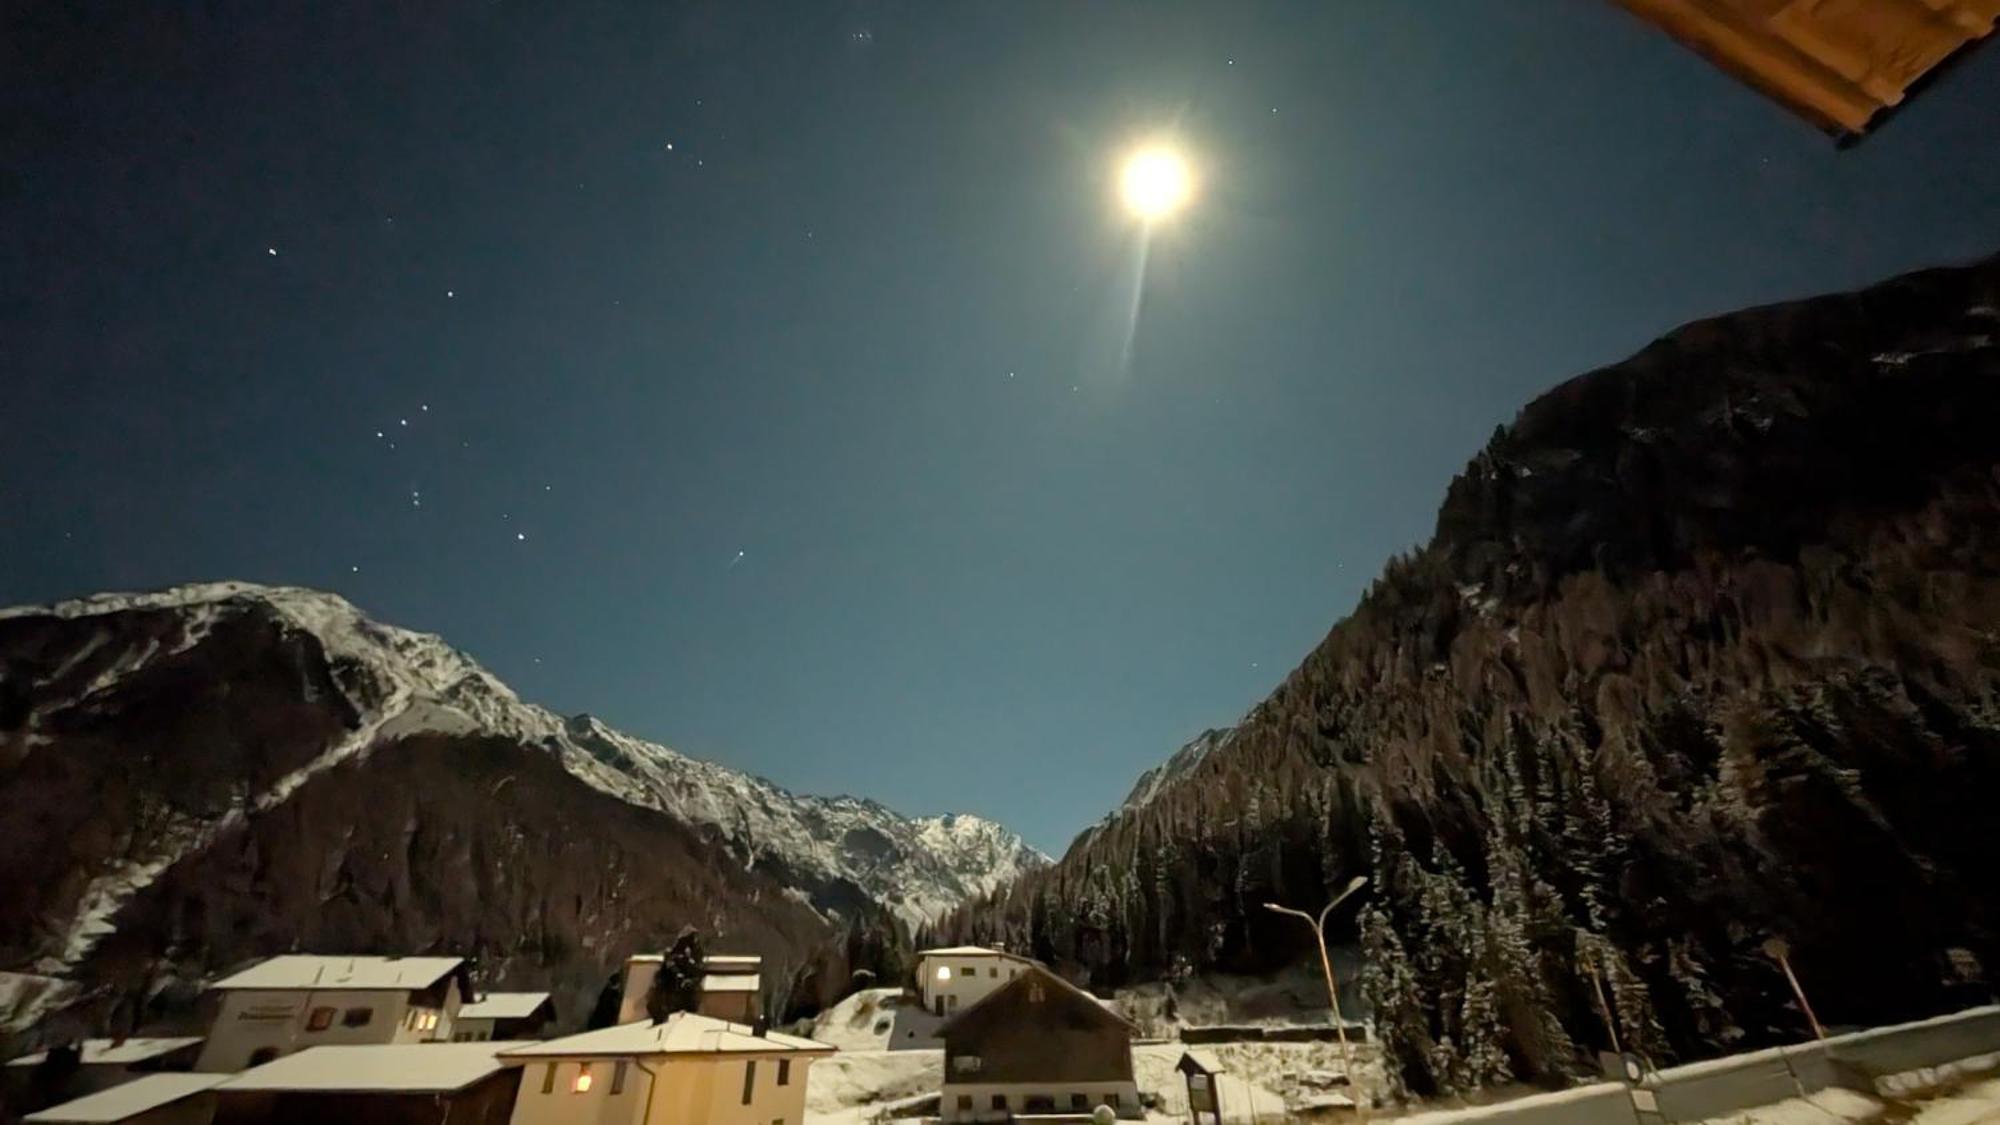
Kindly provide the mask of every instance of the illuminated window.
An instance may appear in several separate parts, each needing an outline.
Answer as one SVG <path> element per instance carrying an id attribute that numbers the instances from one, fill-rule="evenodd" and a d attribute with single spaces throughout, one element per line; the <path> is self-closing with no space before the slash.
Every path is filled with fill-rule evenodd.
<path id="1" fill-rule="evenodd" d="M 335 1014 L 335 1009 L 331 1007 L 317 1007 L 311 1010 L 307 1025 L 307 1031 L 322 1031 L 330 1027 Z"/>
<path id="2" fill-rule="evenodd" d="M 951 976 L 951 969 L 947 966 L 940 966 L 937 970 L 936 976 L 938 981 L 948 981 Z"/>
<path id="3" fill-rule="evenodd" d="M 364 1007 L 346 1009 L 342 1017 L 342 1024 L 346 1027 L 365 1027 L 372 1021 L 372 1008 Z"/>
<path id="4" fill-rule="evenodd" d="M 1031 1003 L 1041 1003 L 1045 998 L 1044 990 L 1040 981 L 1032 981 L 1028 988 L 1028 998 Z"/>
<path id="5" fill-rule="evenodd" d="M 627 1075 L 628 1063 L 624 1061 L 617 1061 L 614 1066 L 610 1094 L 615 1095 L 623 1092 Z"/>
<path id="6" fill-rule="evenodd" d="M 572 1092 L 578 1094 L 587 1093 L 591 1088 L 593 1080 L 590 1070 L 590 1063 L 580 1063 L 578 1073 L 572 1084 Z"/>

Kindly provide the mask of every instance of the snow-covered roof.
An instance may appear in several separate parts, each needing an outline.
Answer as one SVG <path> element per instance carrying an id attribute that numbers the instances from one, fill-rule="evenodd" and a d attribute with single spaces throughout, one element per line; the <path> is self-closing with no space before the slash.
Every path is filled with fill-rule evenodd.
<path id="1" fill-rule="evenodd" d="M 80 1064 L 119 1066 L 146 1061 L 201 1043 L 201 1036 L 159 1038 L 128 1038 L 122 1041 L 107 1039 L 86 1039 L 80 1045 Z M 8 1067 L 31 1067 L 41 1064 L 46 1059 L 46 1050 L 19 1057 L 7 1063 Z"/>
<path id="2" fill-rule="evenodd" d="M 538 1057 L 728 1053 L 830 1053 L 836 1048 L 814 1040 L 772 1032 L 758 1037 L 749 1026 L 688 1012 L 677 1012 L 660 1022 L 643 1020 L 538 1043 L 521 1044 L 503 1052 L 503 1059 L 515 1061 Z"/>
<path id="3" fill-rule="evenodd" d="M 463 965 L 462 957 L 411 957 L 280 955 L 210 985 L 217 990 L 304 989 L 418 990 L 427 988 Z"/>
<path id="4" fill-rule="evenodd" d="M 950 1017 L 937 1030 L 937 1035 L 942 1036 L 975 1013 L 994 1003 L 996 999 L 1034 980 L 1039 979 L 1088 1001 L 1133 1033 L 1138 1029 L 1122 1012 L 1115 1002 L 1097 996 L 1063 978 L 1039 963 L 1029 961 L 1029 971 L 1008 981 Z"/>
<path id="5" fill-rule="evenodd" d="M 546 992 L 497 992 L 484 994 L 476 1001 L 462 1005 L 458 1011 L 458 1019 L 524 1019 L 549 1002 L 550 994 Z"/>
<path id="6" fill-rule="evenodd" d="M 705 969 L 725 971 L 736 969 L 750 970 L 761 967 L 763 959 L 761 955 L 751 954 L 713 954 L 704 957 L 702 964 Z"/>
<path id="7" fill-rule="evenodd" d="M 754 973 L 744 974 L 710 973 L 702 977 L 700 987 L 703 992 L 757 992 L 760 988 L 760 976 Z"/>
<path id="8" fill-rule="evenodd" d="M 143 1076 L 84 1097 L 27 1115 L 24 1122 L 69 1123 L 106 1123 L 119 1122 L 215 1087 L 231 1077 L 222 1074 L 162 1073 Z"/>
<path id="9" fill-rule="evenodd" d="M 229 1078 L 219 1089 L 224 1093 L 256 1091 L 309 1091 L 327 1093 L 444 1093 L 463 1089 L 502 1069 L 496 1054 L 509 1048 L 528 1045 L 527 1040 L 481 1042 L 372 1045 L 322 1045 L 284 1056 Z"/>
<path id="10" fill-rule="evenodd" d="M 1030 963 L 1032 959 L 1008 951 L 970 945 L 929 949 L 920 951 L 918 957 L 942 956 L 967 957 L 994 956 Z"/>

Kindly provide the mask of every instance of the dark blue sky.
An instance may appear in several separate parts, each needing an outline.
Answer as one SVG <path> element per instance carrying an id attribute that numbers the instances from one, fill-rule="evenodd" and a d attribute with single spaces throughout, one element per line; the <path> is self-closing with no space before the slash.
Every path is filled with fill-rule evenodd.
<path id="1" fill-rule="evenodd" d="M 531 698 L 811 791 L 863 793 L 907 812 L 977 811 L 1055 850 L 1189 735 L 1239 718 L 1347 611 L 1386 557 L 1427 537 L 1445 483 L 1520 404 L 1557 380 L 1625 355 L 1682 320 L 2000 250 L 2000 52 L 1976 52 L 1867 142 L 1846 152 L 1603 0 L 1310 3 L 520 4 L 16 4 L 0 42 L 0 530 L 0 602 L 227 577 L 332 588 L 392 622 L 443 633 Z M 1114 157 L 1136 139 L 1170 126 L 1202 166 L 1203 198 L 1157 239 L 1129 370 L 1116 362 L 1136 234 L 1111 201 Z"/>

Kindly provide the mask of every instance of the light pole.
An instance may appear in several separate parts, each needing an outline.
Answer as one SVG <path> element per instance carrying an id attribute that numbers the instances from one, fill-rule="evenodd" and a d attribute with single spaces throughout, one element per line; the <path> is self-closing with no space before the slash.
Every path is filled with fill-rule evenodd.
<path id="1" fill-rule="evenodd" d="M 1306 912 L 1267 902 L 1263 905 L 1268 910 L 1301 918 L 1311 927 L 1316 939 L 1342 1055 L 1343 1064 L 1350 1086 L 1359 1104 L 1360 1087 L 1352 1063 L 1351 1053 L 1338 1000 L 1336 979 L 1332 969 L 1323 927 L 1328 916 L 1340 903 L 1367 884 L 1367 876 L 1355 876 L 1346 887 L 1325 906 L 1316 918 Z"/>

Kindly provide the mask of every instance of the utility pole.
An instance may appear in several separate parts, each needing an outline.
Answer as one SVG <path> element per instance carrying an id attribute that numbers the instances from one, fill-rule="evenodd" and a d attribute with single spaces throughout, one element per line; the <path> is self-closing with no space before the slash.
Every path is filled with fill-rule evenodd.
<path id="1" fill-rule="evenodd" d="M 1310 926 L 1316 939 L 1346 1074 L 1357 1105 L 1361 1102 L 1361 1090 L 1354 1067 L 1338 999 L 1337 982 L 1332 968 L 1324 931 L 1325 920 L 1339 904 L 1366 885 L 1369 879 L 1365 876 L 1357 876 L 1321 910 L 1317 918 L 1305 912 L 1268 902 L 1263 905 L 1268 910 L 1301 918 Z"/>

